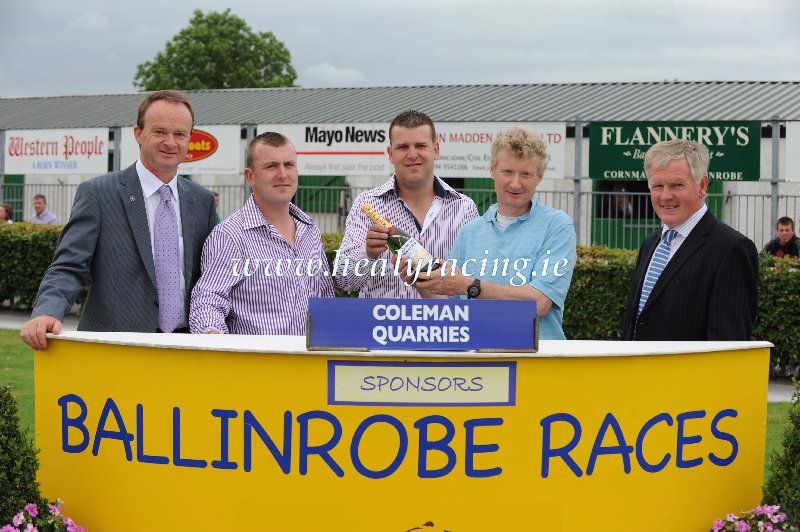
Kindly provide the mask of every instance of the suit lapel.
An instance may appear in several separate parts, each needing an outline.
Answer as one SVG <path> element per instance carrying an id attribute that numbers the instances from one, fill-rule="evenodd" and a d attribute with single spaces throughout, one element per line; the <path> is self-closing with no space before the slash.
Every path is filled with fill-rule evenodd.
<path id="1" fill-rule="evenodd" d="M 650 306 L 651 302 L 657 299 L 669 284 L 672 279 L 692 255 L 706 243 L 714 223 L 713 215 L 708 210 L 700 220 L 666 266 L 653 289 L 643 310 Z"/>
<path id="2" fill-rule="evenodd" d="M 642 255 L 642 260 L 638 269 L 635 273 L 634 286 L 638 287 L 635 300 L 638 309 L 638 303 L 641 296 L 642 287 L 644 282 L 650 261 L 660 241 L 661 231 L 660 226 L 656 233 L 649 237 L 641 251 Z"/>
<path id="3" fill-rule="evenodd" d="M 140 255 L 151 282 L 156 286 L 155 272 L 151 241 L 143 191 L 134 164 L 122 172 L 118 189 L 125 211 L 130 226 Z"/>
<path id="4" fill-rule="evenodd" d="M 191 286 L 194 250 L 193 228 L 197 226 L 195 222 L 196 210 L 194 205 L 195 199 L 185 179 L 179 176 L 177 182 L 179 193 L 179 200 L 183 241 L 183 249 L 184 259 L 183 270 L 185 282 L 187 289 Z"/>

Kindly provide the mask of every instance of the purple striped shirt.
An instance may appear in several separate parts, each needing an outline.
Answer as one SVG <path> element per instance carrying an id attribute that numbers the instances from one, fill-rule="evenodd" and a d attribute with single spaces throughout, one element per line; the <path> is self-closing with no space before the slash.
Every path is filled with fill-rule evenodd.
<path id="1" fill-rule="evenodd" d="M 266 221 L 251 194 L 244 206 L 215 227 L 204 244 L 201 260 L 201 276 L 192 292 L 189 323 L 191 333 L 203 333 L 214 329 L 223 333 L 242 334 L 305 335 L 309 297 L 333 297 L 334 293 L 329 269 L 318 227 L 310 217 L 292 203 L 289 207 L 296 224 L 295 247 L 290 246 L 277 229 Z"/>
<path id="2" fill-rule="evenodd" d="M 347 217 L 345 234 L 335 264 L 334 276 L 341 287 L 349 291 L 360 291 L 360 297 L 383 298 L 421 298 L 416 289 L 406 285 L 395 273 L 390 261 L 391 253 L 388 249 L 374 261 L 368 259 L 366 252 L 366 235 L 373 222 L 361 210 L 362 204 L 369 203 L 396 227 L 414 237 L 435 257 L 447 259 L 460 229 L 468 222 L 478 217 L 477 209 L 472 199 L 456 191 L 436 176 L 434 186 L 439 204 L 439 211 L 430 219 L 435 207 L 429 212 L 422 229 L 418 228 L 413 214 L 398 196 L 394 177 L 380 186 L 360 194 L 356 197 Z M 355 265 L 361 261 L 360 272 L 355 272 Z M 387 267 L 383 269 L 381 259 L 386 261 Z"/>

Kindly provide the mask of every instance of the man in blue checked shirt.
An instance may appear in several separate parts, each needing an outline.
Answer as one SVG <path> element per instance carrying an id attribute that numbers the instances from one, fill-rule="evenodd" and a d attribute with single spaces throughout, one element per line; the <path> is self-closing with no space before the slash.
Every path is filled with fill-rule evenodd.
<path id="1" fill-rule="evenodd" d="M 440 269 L 420 276 L 414 286 L 423 297 L 447 296 L 474 299 L 536 300 L 541 339 L 566 339 L 562 327 L 563 310 L 576 259 L 576 236 L 573 223 L 566 213 L 538 203 L 533 196 L 542 179 L 548 163 L 547 146 L 538 133 L 516 126 L 496 135 L 492 145 L 490 172 L 494 181 L 498 203 L 491 206 L 483 216 L 465 225 L 459 234 L 446 262 Z M 414 277 L 406 275 L 404 279 L 410 283 Z M 404 262 L 400 270 L 407 271 Z"/>
<path id="2" fill-rule="evenodd" d="M 202 274 L 192 293 L 189 324 L 192 333 L 268 334 L 273 335 L 305 335 L 309 297 L 333 297 L 334 293 L 328 265 L 318 226 L 309 216 L 291 202 L 298 188 L 297 154 L 294 147 L 285 136 L 271 131 L 256 136 L 247 149 L 245 177 L 253 192 L 242 208 L 217 225 L 205 242 L 201 259 Z"/>

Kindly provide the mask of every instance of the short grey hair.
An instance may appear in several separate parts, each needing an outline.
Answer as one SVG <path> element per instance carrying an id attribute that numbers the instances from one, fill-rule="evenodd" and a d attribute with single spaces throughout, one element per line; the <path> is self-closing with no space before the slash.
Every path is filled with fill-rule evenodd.
<path id="1" fill-rule="evenodd" d="M 692 176 L 698 184 L 702 181 L 703 177 L 707 175 L 710 157 L 708 148 L 699 142 L 682 139 L 675 139 L 654 144 L 646 153 L 644 160 L 644 168 L 649 182 L 651 170 L 661 170 L 674 160 L 685 159 L 689 166 Z"/>

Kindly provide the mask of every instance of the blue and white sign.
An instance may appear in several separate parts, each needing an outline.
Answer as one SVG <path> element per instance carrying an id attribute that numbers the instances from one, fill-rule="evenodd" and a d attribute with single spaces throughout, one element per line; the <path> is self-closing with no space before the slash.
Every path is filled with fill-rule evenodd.
<path id="1" fill-rule="evenodd" d="M 307 349 L 350 348 L 416 350 L 443 350 L 452 351 L 475 350 L 508 351 L 535 351 L 538 345 L 538 332 L 536 326 L 536 305 L 534 301 L 389 299 L 348 298 L 310 298 L 309 303 L 309 324 L 307 328 Z"/>

